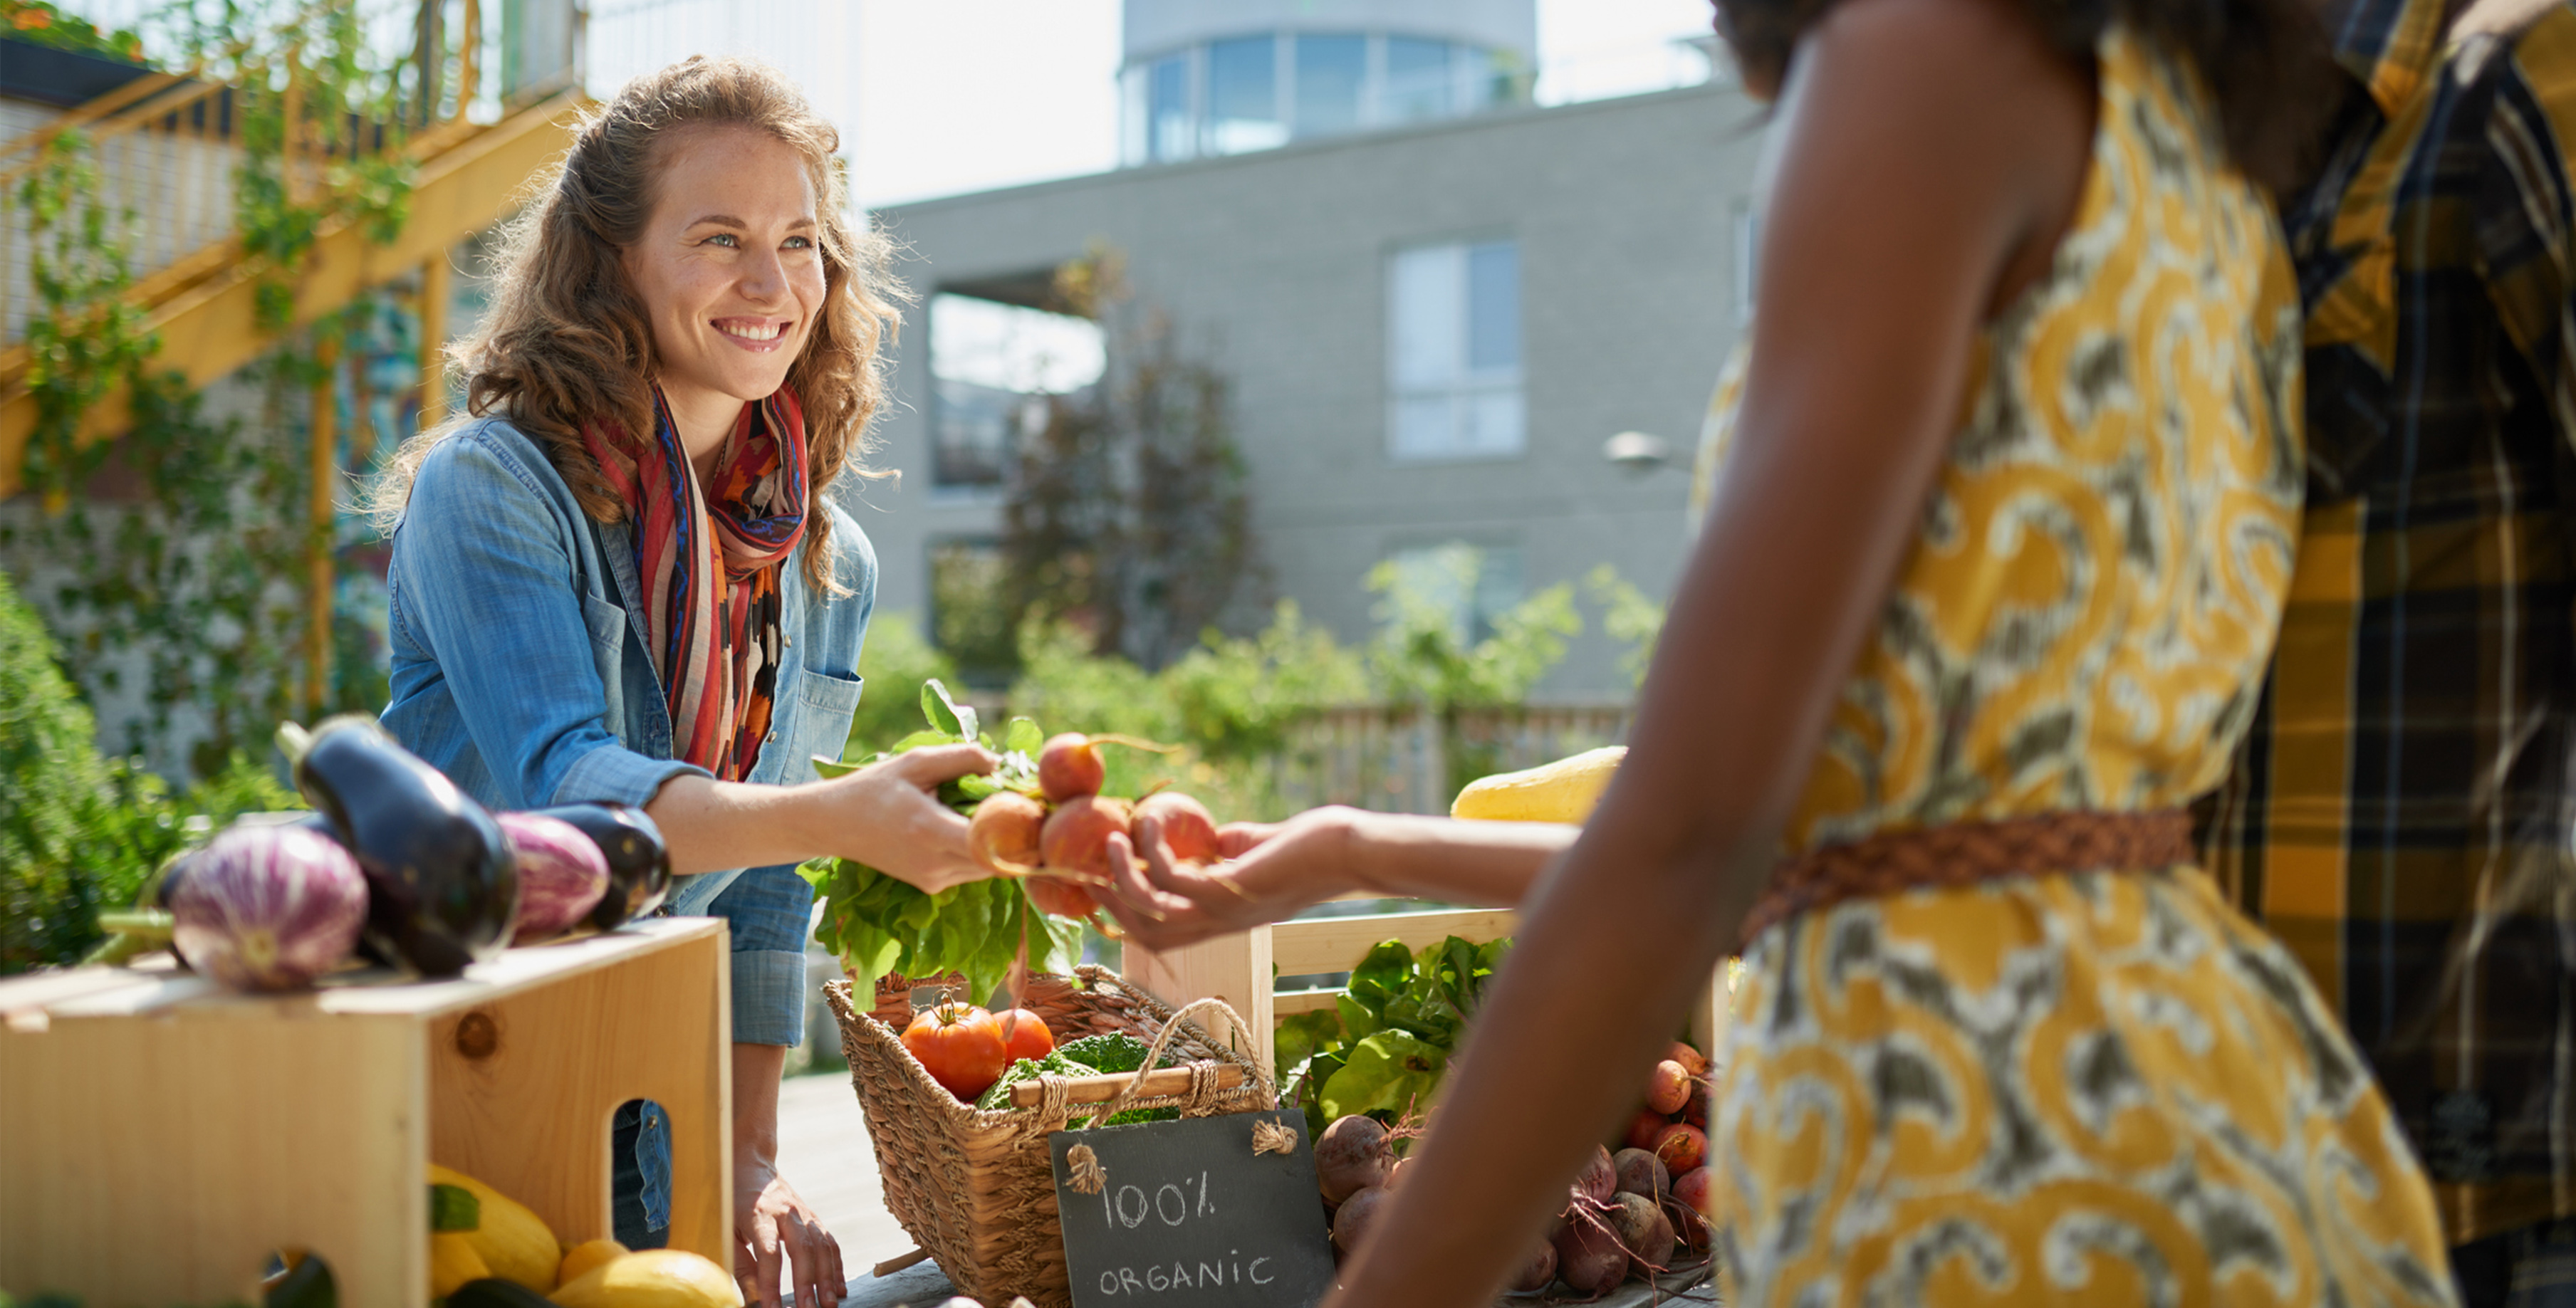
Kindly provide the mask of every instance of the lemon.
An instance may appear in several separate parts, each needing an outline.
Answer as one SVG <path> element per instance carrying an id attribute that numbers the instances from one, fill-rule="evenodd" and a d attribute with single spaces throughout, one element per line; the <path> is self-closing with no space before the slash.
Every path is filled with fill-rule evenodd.
<path id="1" fill-rule="evenodd" d="M 726 1271 L 700 1255 L 665 1249 L 638 1251 L 615 1257 L 556 1290 L 549 1298 L 563 1308 L 741 1308 L 743 1300 L 738 1286 Z"/>

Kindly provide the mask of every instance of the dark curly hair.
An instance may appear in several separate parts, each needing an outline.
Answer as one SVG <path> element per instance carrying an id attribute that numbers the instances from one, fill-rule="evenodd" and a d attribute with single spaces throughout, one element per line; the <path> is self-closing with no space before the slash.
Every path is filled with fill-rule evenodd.
<path id="1" fill-rule="evenodd" d="M 2214 95 L 2231 161 L 2247 176 L 2278 191 L 2290 187 L 2309 162 L 2310 145 L 2336 101 L 2324 33 L 2311 0 L 2017 0 L 2020 7 L 2056 47 L 2073 56 L 2089 58 L 2106 28 L 2116 21 L 2193 64 Z M 1729 42 L 1749 79 L 1776 86 L 1785 73 L 1793 47 L 1840 0 L 1715 0 L 1718 32 Z"/>

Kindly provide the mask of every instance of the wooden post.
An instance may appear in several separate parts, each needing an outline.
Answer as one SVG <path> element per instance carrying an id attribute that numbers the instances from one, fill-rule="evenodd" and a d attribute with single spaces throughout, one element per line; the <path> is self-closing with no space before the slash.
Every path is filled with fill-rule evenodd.
<path id="1" fill-rule="evenodd" d="M 327 703 L 331 657 L 333 594 L 332 552 L 336 534 L 336 492 L 339 473 L 336 420 L 337 341 L 324 341 L 316 351 L 324 374 L 311 393 L 308 524 L 307 718 L 319 717 Z"/>
<path id="2" fill-rule="evenodd" d="M 447 318 L 451 295 L 449 252 L 441 248 L 422 264 L 419 311 L 420 350 L 419 430 L 429 432 L 445 420 L 447 399 L 444 357 Z"/>
<path id="3" fill-rule="evenodd" d="M 468 117 L 468 107 L 478 93 L 479 55 L 483 35 L 478 0 L 465 0 L 462 44 L 460 48 L 460 75 L 456 119 L 462 121 Z"/>
<path id="4" fill-rule="evenodd" d="M 1274 1031 L 1272 926 L 1260 926 L 1239 934 L 1215 938 L 1158 955 L 1133 945 L 1122 948 L 1120 974 L 1176 1009 L 1194 1000 L 1213 996 L 1227 1001 L 1251 1028 L 1251 1055 L 1264 1070 L 1272 1069 Z M 1220 1042 L 1230 1035 L 1217 1029 L 1222 1023 L 1199 1022 Z"/>

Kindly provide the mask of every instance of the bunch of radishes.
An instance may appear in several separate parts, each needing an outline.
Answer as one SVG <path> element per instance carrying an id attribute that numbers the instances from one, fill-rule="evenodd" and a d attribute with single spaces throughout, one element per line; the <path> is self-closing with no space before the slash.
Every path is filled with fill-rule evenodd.
<path id="1" fill-rule="evenodd" d="M 1706 1161 L 1710 1062 L 1690 1045 L 1678 1041 L 1650 1073 L 1642 1105 L 1632 1120 L 1623 1141 L 1628 1148 L 1651 1152 L 1661 1160 L 1676 1179 L 1702 1167 Z"/>
<path id="2" fill-rule="evenodd" d="M 1112 871 L 1107 840 L 1112 833 L 1125 833 L 1139 848 L 1145 843 L 1145 819 L 1158 823 L 1158 834 L 1175 859 L 1202 864 L 1219 860 L 1216 824 L 1206 808 L 1189 795 L 1163 790 L 1136 801 L 1099 795 L 1106 771 L 1097 749 L 1103 743 L 1162 748 L 1125 737 L 1065 733 L 1046 740 L 1036 761 L 1037 795 L 1009 789 L 978 803 L 970 818 L 970 848 L 978 862 L 996 874 L 1026 878 L 1032 901 L 1044 912 L 1072 918 L 1090 917 L 1099 907 L 1093 892 L 1110 884 Z"/>
<path id="3" fill-rule="evenodd" d="M 1702 1214 L 1707 1188 L 1707 1169 L 1697 1166 L 1677 1180 L 1653 1152 L 1625 1148 L 1616 1155 L 1598 1147 L 1569 1188 L 1568 1203 L 1508 1286 L 1514 1293 L 1538 1293 L 1561 1281 L 1578 1294 L 1597 1297 L 1633 1276 L 1646 1279 L 1671 1268 L 1682 1255 L 1698 1256 L 1710 1249 L 1710 1231 Z M 1357 1251 L 1410 1161 L 1392 1155 L 1393 1136 L 1373 1118 L 1355 1114 L 1334 1121 L 1317 1140 L 1313 1154 L 1336 1248 L 1345 1259 Z"/>

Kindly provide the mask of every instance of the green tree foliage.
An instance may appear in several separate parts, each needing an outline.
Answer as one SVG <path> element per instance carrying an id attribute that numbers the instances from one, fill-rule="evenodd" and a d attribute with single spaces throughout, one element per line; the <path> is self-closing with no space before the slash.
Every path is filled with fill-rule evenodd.
<path id="1" fill-rule="evenodd" d="M 1261 571 L 1250 526 L 1249 475 L 1231 433 L 1229 382 L 1222 374 L 1182 350 L 1169 315 L 1138 300 L 1126 285 L 1116 253 L 1100 251 L 1059 269 L 1055 294 L 1071 310 L 1101 323 L 1108 366 L 1100 382 L 1081 395 L 1051 397 L 1045 427 L 1027 438 L 1015 463 L 1005 511 L 1006 612 L 1013 627 L 1030 617 L 1067 623 L 1087 634 L 1090 649 L 1157 670 L 1191 650 L 1203 630 L 1221 621 Z"/>
<path id="2" fill-rule="evenodd" d="M 926 639 L 919 625 L 908 614 L 879 612 L 870 618 L 858 671 L 862 680 L 862 694 L 854 716 L 845 758 L 860 758 L 891 749 L 897 741 L 921 729 L 921 715 L 917 697 L 923 684 L 935 680 L 954 685 L 957 671 L 950 659 Z"/>
<path id="3" fill-rule="evenodd" d="M 95 920 L 99 909 L 131 904 L 149 875 L 189 840 L 184 814 L 203 813 L 219 825 L 242 812 L 300 807 L 262 768 L 238 755 L 212 777 L 175 801 L 162 780 L 127 759 L 102 759 L 95 751 L 93 718 L 58 665 L 56 647 L 4 573 L 0 573 L 0 974 L 75 961 L 102 939 Z"/>

